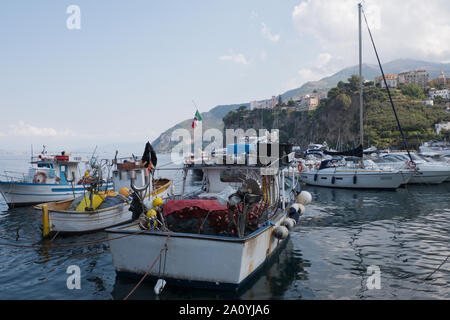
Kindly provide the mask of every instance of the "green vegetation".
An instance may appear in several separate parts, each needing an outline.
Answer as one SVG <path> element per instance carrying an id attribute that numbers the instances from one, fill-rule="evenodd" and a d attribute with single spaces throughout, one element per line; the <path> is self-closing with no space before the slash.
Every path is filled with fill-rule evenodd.
<path id="1" fill-rule="evenodd" d="M 338 143 L 348 147 L 356 146 L 359 142 L 359 77 L 354 75 L 345 82 L 339 82 L 336 87 L 329 90 L 327 99 L 322 99 L 316 111 L 300 112 L 293 108 L 286 110 L 279 108 L 272 110 L 244 110 L 240 112 L 228 113 L 224 118 L 225 128 L 252 128 L 279 129 L 281 142 L 287 142 L 305 146 L 312 142 L 326 142 L 333 147 Z M 419 101 L 413 101 L 426 97 L 423 88 L 415 85 L 408 85 L 399 90 L 391 89 L 397 113 L 410 148 L 417 148 L 421 142 L 441 138 L 449 132 L 445 132 L 437 136 L 434 129 L 434 124 L 450 120 L 450 114 L 445 112 L 445 104 L 443 100 L 437 99 L 434 106 L 425 106 Z M 401 137 L 386 90 L 378 88 L 369 82 L 364 84 L 364 131 L 365 147 L 373 145 L 379 148 L 403 148 Z"/>
<path id="2" fill-rule="evenodd" d="M 403 95 L 404 95 L 410 99 L 413 100 L 421 100 L 425 98 L 424 89 L 421 87 L 415 84 L 408 84 L 403 87 L 401 91 Z"/>

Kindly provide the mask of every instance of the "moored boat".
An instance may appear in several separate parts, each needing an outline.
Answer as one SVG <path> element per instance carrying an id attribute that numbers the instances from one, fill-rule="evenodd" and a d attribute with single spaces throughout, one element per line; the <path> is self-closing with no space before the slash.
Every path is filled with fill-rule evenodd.
<path id="1" fill-rule="evenodd" d="M 112 257 L 117 274 L 140 278 L 144 276 L 151 280 L 161 279 L 157 283 L 222 290 L 237 290 L 256 274 L 268 259 L 275 254 L 287 238 L 289 232 L 305 209 L 300 203 L 289 206 L 296 201 L 294 195 L 298 184 L 294 175 L 284 168 L 271 170 L 267 173 L 261 166 L 237 165 L 203 165 L 204 184 L 199 190 L 189 193 L 184 193 L 184 187 L 180 195 L 166 201 L 162 210 L 163 220 L 155 228 L 152 222 L 148 230 L 142 230 L 142 222 L 135 221 L 127 225 L 107 229 Z M 304 203 L 310 200 L 304 192 L 297 200 Z M 152 268 L 157 260 L 164 264 L 164 268 Z M 191 168 L 184 166 L 184 179 Z M 160 285 L 155 291 L 160 290 Z"/>
<path id="2" fill-rule="evenodd" d="M 115 166 L 112 175 L 112 179 L 114 186 L 114 190 L 108 191 L 102 190 L 98 181 L 102 180 L 99 176 L 85 177 L 90 186 L 81 197 L 57 202 L 43 203 L 33 207 L 43 211 L 43 235 L 48 236 L 54 233 L 74 233 L 89 232 L 103 229 L 128 222 L 132 220 L 133 214 L 131 210 L 138 200 L 143 202 L 150 207 L 155 198 L 165 198 L 171 190 L 172 180 L 163 178 L 153 179 L 152 173 L 157 161 L 156 154 L 152 153 L 151 161 L 149 156 L 143 161 L 145 155 L 150 152 L 151 146 L 147 146 L 143 157 L 139 162 L 137 158 L 130 158 L 114 159 L 111 163 Z"/>
<path id="3" fill-rule="evenodd" d="M 59 155 L 48 155 L 44 148 L 41 154 L 35 157 L 32 156 L 31 165 L 27 173 L 17 173 L 8 171 L 0 175 L 0 192 L 4 198 L 9 208 L 24 206 L 28 206 L 39 203 L 45 202 L 60 201 L 68 199 L 72 199 L 83 194 L 89 186 L 85 182 L 79 174 L 80 168 L 82 161 L 81 157 L 73 157 L 69 154 L 63 152 Z M 111 181 L 102 180 L 102 185 L 104 189 L 110 189 L 113 185 Z"/>

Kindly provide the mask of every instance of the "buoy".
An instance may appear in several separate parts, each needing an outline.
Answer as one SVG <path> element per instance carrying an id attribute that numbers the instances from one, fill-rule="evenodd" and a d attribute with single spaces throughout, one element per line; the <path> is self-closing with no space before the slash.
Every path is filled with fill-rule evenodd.
<path id="1" fill-rule="evenodd" d="M 282 240 L 287 238 L 289 234 L 289 230 L 284 226 L 279 226 L 277 227 L 276 227 L 273 233 L 276 238 Z"/>
<path id="2" fill-rule="evenodd" d="M 156 295 L 159 295 L 162 291 L 164 288 L 166 284 L 166 281 L 162 279 L 158 279 L 158 280 L 154 288 L 154 291 Z"/>
<path id="3" fill-rule="evenodd" d="M 308 204 L 312 202 L 312 197 L 310 193 L 306 191 L 302 191 L 297 197 L 297 200 L 299 204 L 303 204 L 304 205 Z"/>
<path id="4" fill-rule="evenodd" d="M 294 227 L 296 223 L 297 222 L 293 219 L 291 218 L 287 218 L 282 221 L 281 225 L 286 227 L 288 230 L 292 230 Z"/>
<path id="5" fill-rule="evenodd" d="M 298 210 L 299 214 L 301 215 L 305 214 L 306 210 L 306 207 L 302 204 L 298 204 L 299 209 Z"/>
<path id="6" fill-rule="evenodd" d="M 43 237 L 47 237 L 49 235 L 50 231 L 49 218 L 48 210 L 48 206 L 49 205 L 45 204 L 42 206 L 42 210 L 43 216 L 42 215 L 43 223 Z"/>

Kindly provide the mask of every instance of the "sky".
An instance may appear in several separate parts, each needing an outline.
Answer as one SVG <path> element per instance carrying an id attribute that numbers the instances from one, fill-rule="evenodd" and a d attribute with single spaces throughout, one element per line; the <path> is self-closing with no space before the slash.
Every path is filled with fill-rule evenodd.
<path id="1" fill-rule="evenodd" d="M 2 0 L 0 7 L 0 149 L 28 150 L 33 143 L 36 149 L 43 145 L 69 149 L 92 148 L 97 145 L 152 141 L 168 128 L 183 120 L 193 117 L 196 109 L 203 113 L 218 105 L 241 103 L 269 98 L 300 86 L 306 82 L 317 80 L 358 63 L 357 0 L 213 0 L 146 1 L 130 0 L 35 0 Z M 405 58 L 439 62 L 450 62 L 450 2 L 446 0 L 411 0 L 405 1 L 365 0 L 364 7 L 383 61 Z M 369 46 L 367 33 L 364 29 L 364 63 L 375 63 L 375 58 Z M 80 9 L 79 29 L 67 28 L 73 21 L 73 11 L 66 12 L 72 4 Z"/>

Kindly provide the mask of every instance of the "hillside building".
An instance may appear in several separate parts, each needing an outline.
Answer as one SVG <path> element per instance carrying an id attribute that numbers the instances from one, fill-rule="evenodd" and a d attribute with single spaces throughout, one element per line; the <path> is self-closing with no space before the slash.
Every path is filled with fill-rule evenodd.
<path id="1" fill-rule="evenodd" d="M 316 110 L 318 106 L 320 101 L 318 96 L 316 95 L 305 95 L 301 101 L 298 110 L 301 111 L 311 111 Z"/>
<path id="2" fill-rule="evenodd" d="M 446 77 L 443 71 L 441 71 L 440 76 L 437 78 L 430 81 L 430 85 L 435 86 L 439 85 L 443 87 L 447 87 L 450 86 L 450 79 L 446 78 Z"/>
<path id="3" fill-rule="evenodd" d="M 450 122 L 445 122 L 447 123 L 440 123 L 435 125 L 435 130 L 437 134 L 440 134 L 441 131 L 450 131 Z"/>
<path id="4" fill-rule="evenodd" d="M 398 83 L 401 84 L 407 85 L 408 84 L 415 84 L 425 88 L 429 81 L 429 75 L 427 71 L 425 70 L 416 70 L 414 71 L 409 71 L 401 73 L 398 76 Z"/>
<path id="5" fill-rule="evenodd" d="M 440 90 L 432 89 L 429 91 L 429 95 L 431 99 L 433 99 L 437 96 L 439 96 L 445 99 L 449 100 L 450 98 L 450 89 L 446 89 Z"/>
<path id="6" fill-rule="evenodd" d="M 389 88 L 397 88 L 398 82 L 398 76 L 394 74 L 387 74 L 385 75 L 387 84 Z M 381 88 L 385 88 L 385 84 L 382 76 L 379 76 L 374 79 L 374 81 L 375 85 L 379 84 Z"/>

